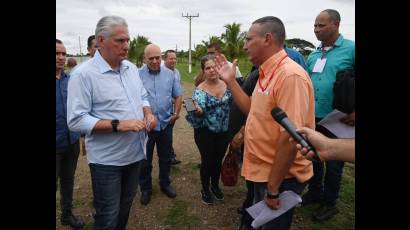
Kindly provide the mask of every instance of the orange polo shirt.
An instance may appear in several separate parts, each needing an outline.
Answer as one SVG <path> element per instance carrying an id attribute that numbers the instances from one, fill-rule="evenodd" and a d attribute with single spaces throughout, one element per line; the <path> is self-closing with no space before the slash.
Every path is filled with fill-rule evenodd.
<path id="1" fill-rule="evenodd" d="M 280 132 L 287 132 L 273 118 L 271 115 L 272 108 L 279 107 L 285 112 L 296 127 L 300 127 L 305 126 L 314 129 L 315 124 L 314 117 L 314 93 L 312 83 L 306 71 L 298 64 L 288 57 L 282 60 L 286 53 L 283 49 L 281 51 L 273 55 L 260 66 L 260 73 L 259 80 L 265 91 L 262 91 L 258 81 L 252 94 L 250 111 L 247 120 L 245 128 L 244 151 L 244 157 L 242 169 L 242 175 L 248 180 L 255 182 L 268 182 L 270 173 L 275 157 L 276 151 L 281 147 L 276 144 L 279 137 Z M 313 171 L 312 162 L 308 160 L 298 152 L 285 178 L 290 178 L 295 177 L 300 182 L 304 182 L 313 176 Z M 269 82 L 269 77 L 276 68 L 273 78 Z"/>

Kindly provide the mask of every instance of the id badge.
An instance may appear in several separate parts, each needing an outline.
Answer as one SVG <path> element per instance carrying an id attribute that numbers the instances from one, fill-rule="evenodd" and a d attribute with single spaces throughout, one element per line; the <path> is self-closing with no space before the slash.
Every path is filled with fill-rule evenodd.
<path id="1" fill-rule="evenodd" d="M 318 58 L 315 64 L 312 72 L 317 73 L 322 73 L 323 70 L 325 66 L 327 58 L 326 60 L 326 58 L 320 59 L 322 58 Z"/>

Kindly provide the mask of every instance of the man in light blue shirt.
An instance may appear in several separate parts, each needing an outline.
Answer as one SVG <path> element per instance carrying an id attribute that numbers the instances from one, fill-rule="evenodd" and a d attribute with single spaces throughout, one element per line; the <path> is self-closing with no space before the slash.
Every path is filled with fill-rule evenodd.
<path id="1" fill-rule="evenodd" d="M 336 138 L 336 136 L 317 123 L 332 111 L 333 97 L 333 88 L 336 77 L 336 73 L 340 70 L 353 69 L 355 64 L 355 45 L 353 41 L 346 39 L 339 33 L 340 15 L 336 10 L 328 9 L 321 12 L 316 18 L 314 26 L 314 31 L 317 38 L 322 43 L 319 47 L 309 55 L 307 62 L 308 72 L 311 78 L 313 84 L 315 96 L 315 110 L 316 130 L 328 137 L 332 138 Z M 309 182 L 309 190 L 302 198 L 303 204 L 316 203 L 323 203 L 313 215 L 313 220 L 318 221 L 322 221 L 330 218 L 338 212 L 336 205 L 339 194 L 344 162 L 342 161 L 326 161 L 326 170 L 323 183 L 324 165 L 322 162 L 313 162 L 314 175 Z M 343 118 L 343 122 L 349 125 L 354 124 L 355 115 L 354 112 Z"/>
<path id="2" fill-rule="evenodd" d="M 152 131 L 148 133 L 147 152 L 147 158 L 143 163 L 140 175 L 140 184 L 141 194 L 140 201 L 142 205 L 147 205 L 150 201 L 152 190 L 152 160 L 154 147 L 156 143 L 159 163 L 159 182 L 161 191 L 165 193 L 168 197 L 172 198 L 176 197 L 176 193 L 170 184 L 171 151 L 172 139 L 172 126 L 179 117 L 179 111 L 182 103 L 182 92 L 180 84 L 171 70 L 160 65 L 161 63 L 161 50 L 156 44 L 149 44 L 144 51 L 144 57 L 146 65 L 138 71 L 145 88 L 149 94 L 149 100 L 152 110 L 158 121 L 157 125 Z M 178 109 L 173 113 L 172 99 L 175 98 L 175 104 Z"/>
<path id="3" fill-rule="evenodd" d="M 125 229 L 128 219 L 130 208 L 137 189 L 141 160 L 145 159 L 145 145 L 146 133 L 156 126 L 156 120 L 152 113 L 148 99 L 148 94 L 140 80 L 136 66 L 126 60 L 129 47 L 129 35 L 127 23 L 123 18 L 115 16 L 107 16 L 100 19 L 96 28 L 96 39 L 99 49 L 92 58 L 76 68 L 72 73 L 68 86 L 67 120 L 69 128 L 73 131 L 85 133 L 87 154 L 91 175 L 94 199 L 93 203 L 96 211 L 95 220 L 95 229 Z"/>
<path id="4" fill-rule="evenodd" d="M 169 69 L 174 73 L 176 79 L 179 83 L 181 86 L 181 78 L 179 70 L 176 67 L 177 59 L 176 52 L 173 50 L 166 50 L 164 54 L 164 59 L 163 66 L 164 66 Z M 173 146 L 173 134 L 171 136 L 171 165 L 175 165 L 181 163 L 181 161 L 176 159 L 176 155 Z M 173 99 L 173 105 L 174 113 L 179 114 L 181 109 L 181 104 L 177 105 Z M 174 125 L 173 123 L 171 126 L 171 132 L 173 133 L 173 129 Z M 182 85 L 181 88 L 182 90 Z"/>

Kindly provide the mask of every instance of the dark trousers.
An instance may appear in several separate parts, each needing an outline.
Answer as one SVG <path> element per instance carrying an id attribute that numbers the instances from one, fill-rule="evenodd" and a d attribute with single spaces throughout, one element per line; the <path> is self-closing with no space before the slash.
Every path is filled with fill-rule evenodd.
<path id="1" fill-rule="evenodd" d="M 171 125 L 170 123 L 169 125 L 171 129 L 171 158 L 176 158 L 176 156 L 173 146 L 173 130 L 175 122 L 174 124 Z"/>
<path id="2" fill-rule="evenodd" d="M 329 205 L 335 205 L 338 198 L 339 197 L 340 187 L 343 172 L 344 162 L 340 161 L 331 160 L 333 161 L 321 162 L 313 162 L 313 167 L 314 173 L 313 177 L 309 180 L 309 192 L 313 192 L 313 194 L 318 194 L 319 198 L 323 198 L 324 202 Z M 316 131 L 317 131 L 330 138 L 337 138 L 337 137 L 321 125 L 316 125 Z M 326 164 L 326 172 L 324 173 L 324 164 Z M 318 122 L 322 119 L 316 119 L 316 122 Z M 324 175 L 324 180 L 323 179 L 323 173 Z"/>
<path id="3" fill-rule="evenodd" d="M 124 166 L 118 166 L 94 164 L 89 164 L 91 174 L 93 193 L 94 198 L 93 202 L 96 213 L 94 217 L 95 221 L 95 230 L 124 230 L 127 224 L 129 213 L 138 185 L 138 179 L 141 161 L 140 161 Z"/>
<path id="4" fill-rule="evenodd" d="M 258 228 L 258 229 L 263 230 L 273 230 L 271 229 L 280 230 L 286 230 L 290 229 L 292 221 L 294 211 L 295 207 L 294 207 L 289 210 L 278 217 Z M 279 188 L 280 193 L 287 190 L 290 190 L 298 194 L 302 193 L 307 184 L 306 182 L 302 183 L 298 182 L 295 178 L 284 179 Z M 253 205 L 264 199 L 266 194 L 266 190 L 267 182 L 252 182 L 254 190 L 254 198 Z"/>
<path id="5" fill-rule="evenodd" d="M 156 143 L 159 165 L 159 179 L 160 187 L 163 188 L 169 186 L 171 182 L 170 176 L 171 160 L 171 148 L 172 132 L 172 128 L 168 125 L 164 130 L 158 131 L 154 130 L 148 133 L 149 138 L 147 144 L 147 159 L 143 160 L 141 169 L 140 178 L 140 187 L 141 191 L 152 191 L 152 176 L 151 176 L 153 165 L 152 167 L 153 151 Z"/>
<path id="6" fill-rule="evenodd" d="M 245 226 L 251 227 L 251 224 L 253 220 L 252 216 L 245 210 L 253 205 L 254 195 L 254 186 L 253 182 L 246 180 L 247 194 L 246 198 L 243 203 L 242 206 L 242 210 L 241 208 L 242 215 L 241 220 L 242 224 L 247 225 Z"/>
<path id="7" fill-rule="evenodd" d="M 62 215 L 67 215 L 71 213 L 73 197 L 74 177 L 80 150 L 79 141 L 73 144 L 65 151 L 56 151 L 56 192 L 57 190 L 58 182 L 58 178 L 60 178 L 60 191 L 61 197 L 60 201 L 62 213 Z"/>
<path id="8" fill-rule="evenodd" d="M 222 133 L 214 133 L 210 131 L 206 128 L 195 128 L 194 131 L 194 136 L 195 142 L 198 148 L 201 155 L 201 163 L 200 174 L 202 186 L 203 190 L 209 190 L 209 183 L 211 182 L 212 186 L 219 186 L 219 181 L 221 170 L 222 160 L 225 154 L 228 144 L 228 135 L 226 132 Z"/>

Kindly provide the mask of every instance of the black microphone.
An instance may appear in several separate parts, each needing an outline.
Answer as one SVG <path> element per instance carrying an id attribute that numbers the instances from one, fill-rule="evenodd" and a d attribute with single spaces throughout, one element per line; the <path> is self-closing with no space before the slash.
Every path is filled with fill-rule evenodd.
<path id="1" fill-rule="evenodd" d="M 288 118 L 286 114 L 281 108 L 277 107 L 276 107 L 272 109 L 271 114 L 275 121 L 279 123 L 292 137 L 296 142 L 300 144 L 309 151 L 313 151 L 315 154 L 313 160 L 318 161 L 320 161 L 320 158 L 318 156 L 318 154 L 314 148 L 311 144 L 307 139 L 305 139 L 303 135 L 297 132 L 293 124 Z"/>

